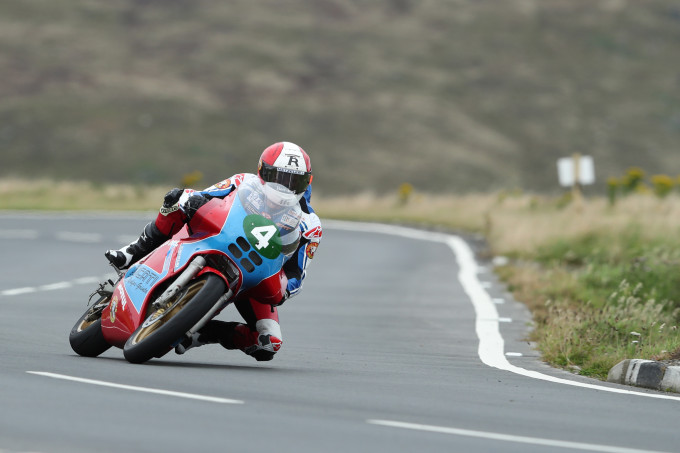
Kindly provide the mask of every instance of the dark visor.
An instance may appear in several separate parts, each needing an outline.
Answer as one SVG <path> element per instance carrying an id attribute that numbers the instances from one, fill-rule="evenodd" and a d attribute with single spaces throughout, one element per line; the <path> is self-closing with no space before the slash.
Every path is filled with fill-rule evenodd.
<path id="1" fill-rule="evenodd" d="M 284 169 L 282 169 L 264 164 L 261 165 L 260 172 L 260 176 L 264 181 L 277 183 L 283 185 L 297 194 L 303 193 L 306 189 L 310 182 L 311 177 L 311 173 L 293 173 Z"/>

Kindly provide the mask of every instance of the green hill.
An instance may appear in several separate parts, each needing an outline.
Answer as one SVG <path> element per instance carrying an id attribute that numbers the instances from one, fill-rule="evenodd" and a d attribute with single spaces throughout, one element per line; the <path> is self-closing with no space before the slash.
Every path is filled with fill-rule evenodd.
<path id="1" fill-rule="evenodd" d="M 675 176 L 680 173 L 680 9 L 677 0 L 259 0 L 117 0 L 6 0 L 0 3 L 0 176 L 71 178 L 115 182 L 178 184 L 183 175 L 197 169 L 205 174 L 201 187 L 240 171 L 253 171 L 260 151 L 271 142 L 290 139 L 312 154 L 316 189 L 329 194 L 371 190 L 392 191 L 406 181 L 425 191 L 463 191 L 512 188 L 546 191 L 557 189 L 555 159 L 577 152 L 594 156 L 599 182 L 634 165 Z"/>

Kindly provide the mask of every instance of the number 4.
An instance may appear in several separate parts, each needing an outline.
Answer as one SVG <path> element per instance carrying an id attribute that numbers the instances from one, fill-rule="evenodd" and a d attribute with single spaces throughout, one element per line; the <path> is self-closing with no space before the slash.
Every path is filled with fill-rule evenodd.
<path id="1" fill-rule="evenodd" d="M 266 226 L 262 226 L 253 228 L 251 232 L 254 238 L 259 241 L 256 247 L 259 250 L 268 247 L 270 239 L 274 236 L 277 231 L 276 227 L 273 225 Z"/>

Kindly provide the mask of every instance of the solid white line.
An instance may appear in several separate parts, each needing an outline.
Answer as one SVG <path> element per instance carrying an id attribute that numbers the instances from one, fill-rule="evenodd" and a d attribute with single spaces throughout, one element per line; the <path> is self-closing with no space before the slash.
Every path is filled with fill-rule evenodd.
<path id="1" fill-rule="evenodd" d="M 367 423 L 377 425 L 398 428 L 454 435 L 517 443 L 536 445 L 597 452 L 612 453 L 667 453 L 657 451 L 636 449 L 598 444 L 594 444 L 556 440 L 523 436 L 510 435 L 506 434 L 446 427 L 401 422 L 384 420 L 367 420 Z"/>
<path id="2" fill-rule="evenodd" d="M 446 242 L 453 251 L 457 258 L 459 266 L 459 272 L 458 277 L 476 312 L 476 332 L 479 339 L 478 354 L 483 363 L 489 366 L 531 378 L 567 385 L 615 393 L 642 396 L 652 398 L 680 401 L 680 397 L 661 394 L 647 393 L 612 387 L 574 381 L 547 375 L 534 371 L 524 369 L 510 364 L 504 354 L 504 341 L 499 330 L 498 322 L 483 322 L 483 320 L 498 319 L 498 313 L 495 305 L 476 277 L 476 263 L 472 250 L 461 238 L 451 235 Z"/>
<path id="3" fill-rule="evenodd" d="M 534 371 L 524 369 L 510 364 L 504 354 L 504 340 L 500 334 L 497 309 L 492 299 L 483 287 L 477 276 L 477 270 L 478 266 L 471 249 L 465 241 L 457 236 L 420 230 L 392 225 L 337 221 L 325 221 L 323 226 L 333 229 L 367 232 L 392 235 L 433 242 L 441 242 L 447 244 L 454 254 L 459 266 L 458 278 L 464 290 L 473 304 L 476 316 L 476 332 L 479 339 L 478 354 L 482 362 L 489 366 L 531 378 L 561 384 L 615 393 L 661 399 L 680 401 L 680 397 L 656 393 L 648 393 L 601 385 L 579 382 L 547 375 Z"/>
<path id="4" fill-rule="evenodd" d="M 197 400 L 227 404 L 244 404 L 244 401 L 240 400 L 230 399 L 194 394 L 157 389 L 142 387 L 119 384 L 104 381 L 94 380 L 70 376 L 46 372 L 32 371 L 26 371 L 27 373 L 37 375 L 58 379 L 83 383 L 126 390 L 165 395 L 170 396 Z"/>

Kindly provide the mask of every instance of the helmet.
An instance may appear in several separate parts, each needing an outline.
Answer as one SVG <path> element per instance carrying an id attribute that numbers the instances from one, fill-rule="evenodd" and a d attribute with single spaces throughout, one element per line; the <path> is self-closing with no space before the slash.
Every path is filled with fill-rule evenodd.
<path id="1" fill-rule="evenodd" d="M 265 182 L 270 182 L 280 184 L 291 190 L 298 195 L 302 195 L 312 181 L 312 170 L 309 156 L 302 148 L 295 144 L 288 142 L 280 142 L 267 147 L 263 152 L 260 158 L 258 166 L 258 175 Z"/>

